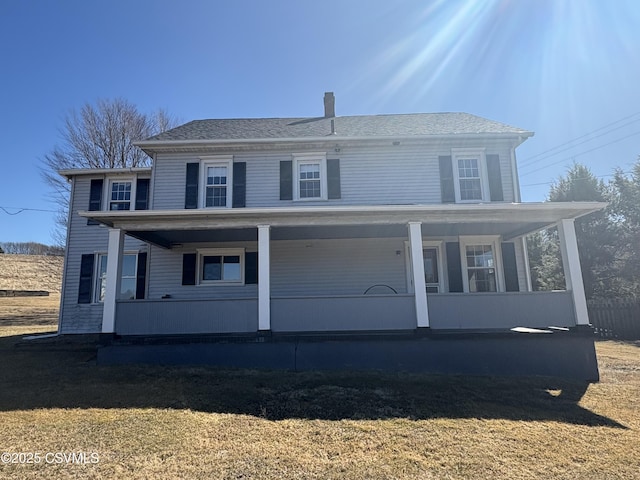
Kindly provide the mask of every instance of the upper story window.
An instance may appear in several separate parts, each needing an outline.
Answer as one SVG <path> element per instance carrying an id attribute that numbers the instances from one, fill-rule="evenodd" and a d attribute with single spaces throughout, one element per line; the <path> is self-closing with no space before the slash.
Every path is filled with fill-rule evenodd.
<path id="1" fill-rule="evenodd" d="M 462 201 L 471 200 L 482 200 L 482 182 L 480 172 L 479 158 L 463 158 L 457 160 L 458 164 L 457 166 L 458 171 L 460 198 Z"/>
<path id="2" fill-rule="evenodd" d="M 113 211 L 146 210 L 149 208 L 150 195 L 150 178 L 114 176 L 113 177 L 90 179 L 89 202 L 88 211 L 97 211 L 108 210 Z M 99 223 L 88 218 L 87 224 L 94 225 Z"/>
<path id="3" fill-rule="evenodd" d="M 231 157 L 227 156 L 223 157 L 211 157 L 203 158 L 202 169 L 202 194 L 201 205 L 206 208 L 221 208 L 230 207 L 232 203 L 232 178 Z"/>
<path id="4" fill-rule="evenodd" d="M 489 201 L 489 188 L 487 174 L 485 155 L 483 150 L 459 149 L 452 149 L 454 184 L 456 202 L 468 202 Z"/>
<path id="5" fill-rule="evenodd" d="M 227 207 L 228 179 L 228 167 L 225 165 L 208 165 L 206 168 L 205 193 L 205 207 Z"/>
<path id="6" fill-rule="evenodd" d="M 294 198 L 297 200 L 327 200 L 327 187 L 326 156 L 323 152 L 318 154 L 298 154 L 294 155 Z"/>
<path id="7" fill-rule="evenodd" d="M 119 181 L 111 181 L 110 184 L 108 210 L 131 210 L 132 188 L 132 181 Z"/>

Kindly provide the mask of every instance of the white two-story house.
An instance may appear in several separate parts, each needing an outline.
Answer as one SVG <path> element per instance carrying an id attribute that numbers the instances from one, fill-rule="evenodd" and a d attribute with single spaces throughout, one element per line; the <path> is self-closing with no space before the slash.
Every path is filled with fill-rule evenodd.
<path id="1" fill-rule="evenodd" d="M 152 158 L 152 167 L 121 170 L 69 170 L 61 172 L 73 184 L 59 328 L 59 334 L 103 333 L 116 336 L 239 335 L 266 338 L 280 334 L 383 334 L 492 333 L 518 330 L 571 331 L 588 322 L 573 220 L 603 207 L 600 203 L 521 203 L 515 151 L 533 133 L 465 113 L 335 116 L 335 96 L 327 92 L 323 117 L 198 120 L 137 143 Z M 559 226 L 567 291 L 532 292 L 524 236 L 555 224 Z"/>

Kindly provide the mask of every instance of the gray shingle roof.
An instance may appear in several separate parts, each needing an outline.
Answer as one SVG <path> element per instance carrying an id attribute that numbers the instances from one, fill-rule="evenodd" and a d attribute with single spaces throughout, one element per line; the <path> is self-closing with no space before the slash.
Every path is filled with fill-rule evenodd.
<path id="1" fill-rule="evenodd" d="M 462 134 L 511 134 L 529 136 L 531 132 L 466 113 L 423 113 L 418 114 L 365 115 L 355 116 L 296 118 L 268 118 L 195 120 L 150 138 L 147 141 L 229 140 L 323 137 L 331 135 L 331 122 L 333 119 L 337 137 L 375 137 L 386 136 L 393 137 Z"/>

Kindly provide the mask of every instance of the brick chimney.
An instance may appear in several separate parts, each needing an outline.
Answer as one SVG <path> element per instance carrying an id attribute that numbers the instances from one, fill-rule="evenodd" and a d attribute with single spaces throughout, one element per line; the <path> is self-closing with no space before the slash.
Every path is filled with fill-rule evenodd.
<path id="1" fill-rule="evenodd" d="M 335 117 L 335 98 L 333 92 L 325 92 L 324 97 L 324 117 L 326 118 Z"/>

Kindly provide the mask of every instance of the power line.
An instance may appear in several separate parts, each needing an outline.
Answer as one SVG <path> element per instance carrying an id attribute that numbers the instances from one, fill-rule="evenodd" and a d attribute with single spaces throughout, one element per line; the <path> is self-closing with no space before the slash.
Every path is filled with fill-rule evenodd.
<path id="1" fill-rule="evenodd" d="M 5 214 L 13 216 L 28 211 L 44 212 L 57 213 L 57 211 L 53 210 L 41 209 L 37 209 L 22 207 L 6 207 L 0 206 L 0 210 L 2 210 Z M 15 212 L 10 212 L 9 210 L 19 210 Z"/>
<path id="2" fill-rule="evenodd" d="M 577 153 L 569 157 L 566 157 L 558 161 L 553 162 L 546 165 L 522 174 L 519 176 L 523 177 L 557 164 L 562 163 L 566 161 L 571 160 L 577 157 L 605 147 L 621 141 L 636 135 L 640 134 L 640 131 L 636 131 L 636 132 L 617 139 L 610 142 L 606 143 L 585 151 Z"/>
<path id="3" fill-rule="evenodd" d="M 523 160 L 520 166 L 524 167 L 528 164 L 532 163 L 532 160 L 541 156 L 559 149 L 560 148 L 573 143 L 609 127 L 634 117 L 640 114 L 640 111 L 633 114 L 615 121 L 575 138 L 534 155 Z M 545 158 L 556 155 L 561 152 L 600 137 L 634 123 L 640 120 L 638 117 L 637 119 L 603 133 L 595 137 L 593 137 L 577 144 L 566 148 L 560 151 L 550 155 L 547 155 Z"/>
<path id="4" fill-rule="evenodd" d="M 575 144 L 571 145 L 559 150 L 552 154 L 544 156 L 539 160 L 541 160 L 552 157 L 561 153 L 572 149 L 580 145 L 587 143 L 591 141 L 609 134 L 634 123 L 640 121 L 640 117 L 639 119 L 627 123 L 620 126 L 616 128 L 608 130 L 598 135 L 594 136 Z M 532 166 L 535 166 L 536 162 L 528 161 L 530 162 L 521 164 L 521 169 L 526 169 Z M 554 148 L 558 149 L 559 147 Z"/>
<path id="5" fill-rule="evenodd" d="M 601 178 L 612 177 L 616 175 L 614 174 L 607 174 L 605 175 L 601 175 L 590 177 L 589 177 L 576 178 L 572 180 L 587 180 L 591 178 Z M 556 181 L 552 181 L 550 182 L 545 182 L 529 184 L 521 185 L 521 187 L 528 187 L 546 185 L 551 185 L 555 183 L 556 183 Z M 619 172 L 624 175 L 630 174 L 633 172 Z"/>

